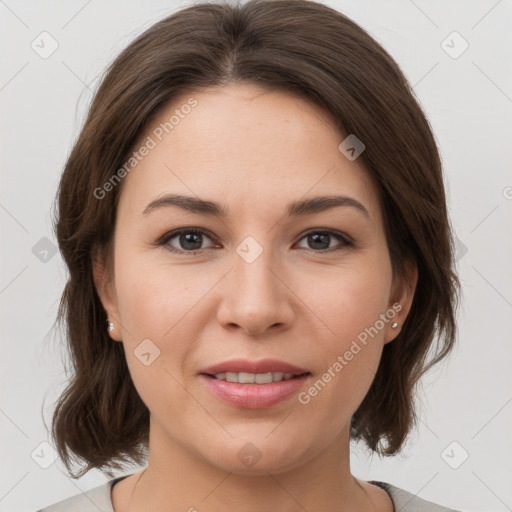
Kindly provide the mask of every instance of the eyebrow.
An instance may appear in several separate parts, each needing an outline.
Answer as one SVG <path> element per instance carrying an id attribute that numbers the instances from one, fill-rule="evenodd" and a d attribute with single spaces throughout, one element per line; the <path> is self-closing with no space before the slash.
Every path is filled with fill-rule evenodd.
<path id="1" fill-rule="evenodd" d="M 219 203 L 214 201 L 206 200 L 196 197 L 176 194 L 167 194 L 151 201 L 143 211 L 143 215 L 147 215 L 160 208 L 174 206 L 194 213 L 203 214 L 217 218 L 226 219 L 229 215 L 229 211 Z M 336 207 L 352 207 L 363 213 L 370 221 L 370 216 L 366 208 L 360 202 L 353 198 L 346 196 L 332 196 L 322 196 L 293 201 L 286 207 L 286 217 L 298 216 L 318 213 Z"/>

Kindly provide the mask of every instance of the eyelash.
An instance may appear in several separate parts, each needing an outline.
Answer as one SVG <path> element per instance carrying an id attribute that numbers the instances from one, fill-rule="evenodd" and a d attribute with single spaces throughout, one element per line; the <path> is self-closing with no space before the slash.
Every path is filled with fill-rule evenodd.
<path id="1" fill-rule="evenodd" d="M 299 240 L 299 242 L 311 234 L 325 234 L 333 237 L 343 243 L 343 247 L 336 249 L 337 248 L 332 248 L 320 250 L 310 249 L 303 249 L 307 251 L 321 254 L 323 253 L 339 251 L 346 248 L 355 247 L 355 243 L 342 233 L 332 230 L 324 229 L 326 230 L 317 229 L 306 232 Z M 156 246 L 166 246 L 170 240 L 182 234 L 188 234 L 205 235 L 215 243 L 214 237 L 210 236 L 206 231 L 194 228 L 182 228 L 165 234 L 156 242 Z M 177 249 L 171 246 L 167 246 L 166 249 L 174 253 L 190 255 L 195 255 L 204 253 L 205 249 L 194 251 L 189 251 Z"/>

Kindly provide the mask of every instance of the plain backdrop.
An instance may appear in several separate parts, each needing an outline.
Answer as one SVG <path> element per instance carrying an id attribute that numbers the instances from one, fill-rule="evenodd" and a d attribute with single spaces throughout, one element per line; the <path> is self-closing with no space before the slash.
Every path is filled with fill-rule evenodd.
<path id="1" fill-rule="evenodd" d="M 442 154 L 450 214 L 458 241 L 457 267 L 463 288 L 458 344 L 452 356 L 426 376 L 419 391 L 421 420 L 401 456 L 384 459 L 371 455 L 360 445 L 352 447 L 352 471 L 358 478 L 387 481 L 432 501 L 464 511 L 512 511 L 512 429 L 511 340 L 512 314 L 511 226 L 512 210 L 512 3 L 508 1 L 333 0 L 326 2 L 358 22 L 386 48 L 403 69 L 431 123 Z M 68 477 L 60 460 L 54 460 L 43 418 L 49 426 L 54 402 L 66 384 L 63 360 L 51 332 L 67 272 L 55 245 L 50 210 L 63 166 L 79 130 L 101 72 L 130 41 L 156 21 L 191 2 L 165 1 L 0 1 L 0 35 L 2 46 L 0 85 L 1 172 L 0 221 L 2 227 L 0 293 L 1 308 L 0 511 L 32 511 L 103 483 L 108 477 L 94 470 L 78 481 Z"/>

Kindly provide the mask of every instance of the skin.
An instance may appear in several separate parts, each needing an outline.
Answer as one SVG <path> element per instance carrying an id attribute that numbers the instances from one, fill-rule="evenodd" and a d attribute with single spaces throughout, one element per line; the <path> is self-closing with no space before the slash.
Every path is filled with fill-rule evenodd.
<path id="1" fill-rule="evenodd" d="M 151 510 L 216 512 L 230 508 L 243 512 L 277 510 L 281 512 L 337 510 L 350 511 L 393 511 L 392 501 L 385 491 L 351 476 L 349 454 L 349 421 L 366 394 L 376 373 L 384 344 L 392 341 L 400 330 L 390 328 L 393 320 L 402 325 L 411 307 L 418 271 L 409 264 L 407 282 L 394 281 L 376 190 L 359 159 L 350 161 L 337 149 L 344 137 L 323 110 L 293 94 L 266 90 L 253 85 L 229 85 L 182 96 L 160 112 L 140 142 L 192 96 L 199 103 L 124 179 L 117 213 L 113 279 L 109 280 L 100 258 L 94 262 L 94 280 L 109 319 L 116 324 L 110 337 L 123 343 L 130 373 L 137 390 L 151 413 L 148 468 L 121 481 L 111 490 L 115 512 Z M 352 341 L 397 302 L 403 307 L 308 404 L 301 404 L 295 396 L 267 409 L 251 410 L 228 406 L 212 395 L 197 375 L 202 368 L 237 357 L 255 360 L 271 357 L 306 368 L 312 373 L 307 389 L 350 348 Z M 231 212 L 224 221 L 171 206 L 142 215 L 149 202 L 164 192 L 191 195 L 219 202 Z M 333 194 L 347 195 L 360 201 L 368 211 L 369 218 L 354 207 L 337 207 L 317 213 L 287 219 L 284 206 L 294 200 Z M 161 236 L 177 228 L 205 229 L 206 234 L 192 240 L 204 253 L 191 255 L 191 246 L 176 236 L 160 247 L 153 245 Z M 247 263 L 235 250 L 248 235 L 256 239 L 264 251 L 253 263 Z M 160 356 L 146 367 L 133 353 L 142 340 L 149 338 L 160 349 Z M 347 246 L 332 235 L 313 242 L 304 233 L 314 228 L 335 230 L 352 238 L 356 246 Z M 248 442 L 256 446 L 262 458 L 249 468 L 236 455 Z M 169 246 L 185 252 L 181 254 L 170 252 Z"/>

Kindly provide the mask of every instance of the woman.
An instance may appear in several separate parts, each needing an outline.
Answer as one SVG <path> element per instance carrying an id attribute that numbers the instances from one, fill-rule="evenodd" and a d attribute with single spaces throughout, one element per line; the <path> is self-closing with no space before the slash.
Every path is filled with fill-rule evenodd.
<path id="1" fill-rule="evenodd" d="M 56 236 L 70 273 L 57 318 L 65 324 L 76 371 L 54 412 L 52 434 L 61 459 L 75 479 L 91 469 L 124 469 L 126 464 L 147 462 L 146 467 L 42 510 L 175 511 L 262 510 L 447 511 L 387 482 L 359 480 L 350 474 L 350 440 L 361 440 L 377 453 L 388 456 L 398 453 L 415 423 L 414 388 L 420 377 L 453 349 L 456 333 L 455 314 L 460 284 L 453 270 L 452 233 L 447 213 L 440 158 L 431 129 L 402 72 L 384 49 L 353 21 L 327 6 L 308 0 L 252 0 L 243 5 L 204 3 L 187 7 L 152 26 L 125 49 L 108 69 L 64 170 L 59 188 Z M 72 457 L 87 465 L 75 475 L 71 470 Z M 437 351 L 427 358 L 438 335 Z"/>

